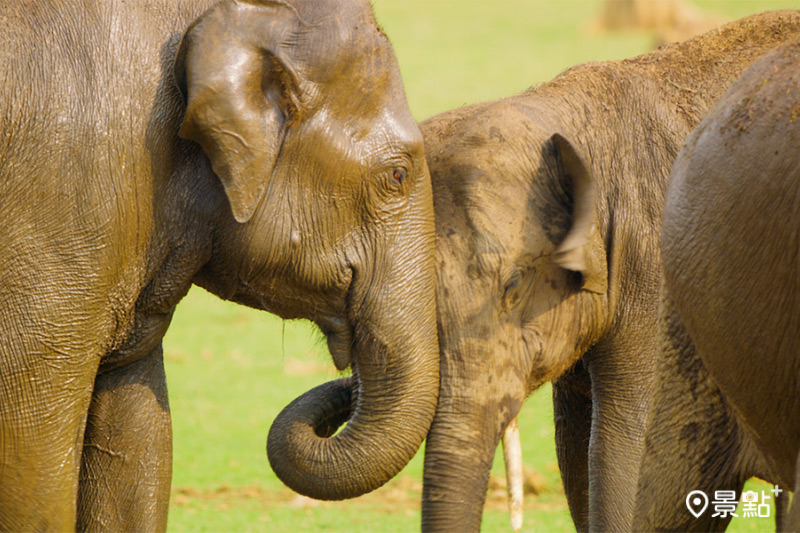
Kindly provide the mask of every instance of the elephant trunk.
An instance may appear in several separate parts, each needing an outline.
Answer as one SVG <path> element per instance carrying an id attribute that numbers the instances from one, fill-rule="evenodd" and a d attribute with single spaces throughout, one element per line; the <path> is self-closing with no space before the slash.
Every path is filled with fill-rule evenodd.
<path id="1" fill-rule="evenodd" d="M 465 437 L 465 426 L 461 423 L 470 423 L 466 420 L 460 421 L 458 416 L 445 416 L 435 417 L 426 445 L 422 504 L 422 532 L 450 531 L 479 532 L 494 452 L 494 447 L 489 443 L 481 441 L 475 442 Z"/>
<path id="2" fill-rule="evenodd" d="M 425 438 L 435 413 L 439 386 L 439 361 L 434 292 L 432 240 L 431 235 L 410 244 L 396 243 L 375 267 L 360 271 L 355 268 L 348 313 L 353 334 L 352 355 L 353 378 L 323 385 L 298 398 L 277 417 L 270 430 L 267 447 L 270 462 L 278 477 L 293 490 L 316 499 L 335 500 L 355 497 L 377 488 L 393 477 L 410 461 Z M 349 418 L 349 422 L 341 431 L 333 435 L 337 426 Z"/>
<path id="3" fill-rule="evenodd" d="M 427 439 L 425 456 L 422 513 L 422 531 L 452 531 L 479 532 L 492 463 L 497 447 L 509 423 L 514 419 L 521 408 L 524 392 L 517 383 L 504 386 L 496 383 L 498 377 L 477 365 L 464 366 L 463 361 L 485 362 L 496 351 L 478 341 L 470 340 L 470 348 L 451 350 L 443 343 L 439 405 Z"/>

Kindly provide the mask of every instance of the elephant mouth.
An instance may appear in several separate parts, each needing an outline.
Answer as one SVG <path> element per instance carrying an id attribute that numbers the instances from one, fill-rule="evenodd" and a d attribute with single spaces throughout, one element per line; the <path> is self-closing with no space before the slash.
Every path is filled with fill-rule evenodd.
<path id="1" fill-rule="evenodd" d="M 326 338 L 329 351 L 332 357 L 335 366 L 337 370 L 342 371 L 348 367 L 352 361 L 352 357 L 354 334 L 354 330 L 351 324 L 345 319 L 337 317 L 328 318 L 317 320 L 317 324 Z"/>
<path id="2" fill-rule="evenodd" d="M 311 297 L 307 296 L 298 298 L 299 291 L 289 291 L 276 295 L 262 289 L 262 284 L 253 283 L 241 275 L 237 289 L 228 299 L 258 309 L 262 309 L 276 314 L 285 319 L 305 318 L 314 322 L 325 336 L 334 364 L 338 371 L 344 371 L 352 362 L 355 327 L 348 318 L 351 307 L 351 296 L 353 289 L 353 267 L 348 267 L 341 283 L 320 290 Z M 295 289 L 297 283 L 286 283 L 288 289 Z M 309 302 L 316 302 L 310 309 Z"/>
<path id="3" fill-rule="evenodd" d="M 340 305 L 338 312 L 317 316 L 315 322 L 326 337 L 328 348 L 337 371 L 343 371 L 351 365 L 354 350 L 355 332 L 354 324 L 348 319 L 352 306 L 352 300 L 356 273 L 353 265 L 348 265 L 347 287 Z"/>

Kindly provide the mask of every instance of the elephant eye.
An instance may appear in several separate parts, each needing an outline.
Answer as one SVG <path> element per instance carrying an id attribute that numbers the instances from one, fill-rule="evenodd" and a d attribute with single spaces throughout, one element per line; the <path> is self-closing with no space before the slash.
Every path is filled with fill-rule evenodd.
<path id="1" fill-rule="evenodd" d="M 503 301 L 508 302 L 513 304 L 515 299 L 516 291 L 517 288 L 520 284 L 521 279 L 521 275 L 519 271 L 515 271 L 506 281 L 503 288 L 504 288 L 502 298 Z"/>
<path id="2" fill-rule="evenodd" d="M 407 177 L 407 171 L 401 168 L 397 168 L 392 171 L 392 178 L 398 185 L 403 183 Z"/>
<path id="3" fill-rule="evenodd" d="M 519 278 L 516 278 L 512 280 L 505 286 L 504 291 L 503 298 L 507 298 L 512 292 L 519 284 Z"/>

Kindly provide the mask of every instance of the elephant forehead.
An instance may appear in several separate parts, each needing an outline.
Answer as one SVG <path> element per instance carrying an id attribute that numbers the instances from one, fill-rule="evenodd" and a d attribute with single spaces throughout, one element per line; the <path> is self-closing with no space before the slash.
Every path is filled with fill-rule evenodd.
<path id="1" fill-rule="evenodd" d="M 362 117 L 357 120 L 340 120 L 337 114 L 329 107 L 323 107 L 303 128 L 303 134 L 299 136 L 305 142 L 312 138 L 317 149 L 313 154 L 327 166 L 341 167 L 343 163 L 352 162 L 361 169 L 369 169 L 391 163 L 404 155 L 417 158 L 422 156 L 422 138 L 418 128 L 410 117 L 405 117 L 402 111 L 398 113 L 391 109 L 385 109 L 371 117 Z"/>
<path id="2" fill-rule="evenodd" d="M 461 276 L 468 272 L 468 277 L 474 278 L 497 274 L 517 262 L 520 257 L 531 255 L 538 256 L 548 252 L 553 246 L 534 212 L 525 186 L 514 180 L 505 180 L 497 173 L 487 172 L 482 165 L 454 165 L 449 169 L 450 175 L 447 188 L 438 187 L 435 200 L 437 231 L 443 264 L 447 264 L 448 268 L 462 271 Z"/>
<path id="3" fill-rule="evenodd" d="M 346 125 L 356 139 L 361 139 L 376 131 L 382 131 L 395 141 L 422 143 L 422 135 L 408 108 L 402 81 L 396 62 L 387 44 L 385 48 L 373 54 L 366 54 L 347 62 L 336 74 L 342 77 L 333 81 L 326 90 L 328 113 L 342 123 Z M 385 56 L 382 60 L 379 56 Z"/>
<path id="4" fill-rule="evenodd" d="M 526 190 L 518 185 L 506 182 L 474 184 L 471 196 L 475 201 L 469 202 L 466 212 L 470 227 L 474 233 L 481 236 L 482 240 L 492 242 L 495 249 L 503 251 L 508 254 L 526 249 L 547 247 L 549 240 L 536 215 Z M 474 251 L 479 252 L 486 251 L 484 246 L 478 246 Z"/>
<path id="5" fill-rule="evenodd" d="M 400 78 L 398 65 L 391 45 L 376 23 L 368 6 L 362 12 L 351 15 L 338 14 L 321 22 L 322 30 L 316 25 L 304 24 L 286 43 L 310 79 L 325 86 L 328 93 L 325 98 L 330 98 L 330 92 L 340 90 L 351 100 L 356 100 L 365 95 L 379 95 L 391 90 Z"/>
<path id="6" fill-rule="evenodd" d="M 369 145 L 381 147 L 387 146 L 394 150 L 402 150 L 408 152 L 416 152 L 412 155 L 422 156 L 423 142 L 422 135 L 417 125 L 406 108 L 402 107 L 399 109 L 391 107 L 383 107 L 374 126 L 356 133 L 356 139 Z M 357 137 L 358 133 L 363 133 L 363 137 Z"/>
<path id="7" fill-rule="evenodd" d="M 364 35 L 380 32 L 369 2 L 362 0 L 289 0 L 281 3 L 294 13 L 298 24 L 286 41 L 286 45 L 308 50 L 320 47 L 327 53 L 323 56 L 316 52 L 317 65 L 329 65 L 337 63 L 340 58 L 351 59 L 362 52 L 361 46 Z"/>

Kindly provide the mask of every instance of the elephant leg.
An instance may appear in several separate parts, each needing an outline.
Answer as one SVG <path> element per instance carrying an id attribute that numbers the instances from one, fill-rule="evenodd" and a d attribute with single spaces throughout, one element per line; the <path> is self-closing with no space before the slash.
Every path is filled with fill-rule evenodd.
<path id="1" fill-rule="evenodd" d="M 630 531 L 633 513 L 640 460 L 644 447 L 645 424 L 651 395 L 652 359 L 641 354 L 651 353 L 646 349 L 620 346 L 607 347 L 598 345 L 585 356 L 584 361 L 590 373 L 592 390 L 592 421 L 588 458 L 589 480 L 589 530 L 608 531 Z"/>
<path id="2" fill-rule="evenodd" d="M 735 415 L 708 374 L 681 322 L 667 298 L 663 299 L 660 339 L 664 350 L 658 359 L 655 390 L 650 412 L 637 494 L 633 530 L 640 531 L 666 530 L 695 531 L 723 531 L 731 519 L 730 515 L 714 517 L 715 511 L 713 503 L 716 491 L 735 491 L 738 499 L 745 481 L 752 473 L 747 459 L 755 456 L 751 444 L 736 421 Z M 703 513 L 696 517 L 688 510 L 687 499 L 689 492 L 704 491 L 709 503 Z M 695 506 L 696 513 L 702 509 L 702 503 Z"/>
<path id="3" fill-rule="evenodd" d="M 783 497 L 776 497 L 774 501 L 775 503 L 775 509 L 776 515 L 775 514 L 776 532 L 787 531 L 797 531 L 797 528 L 793 529 L 788 528 L 791 505 L 790 507 L 790 493 L 781 487 L 782 491 L 779 495 Z M 794 522 L 795 526 L 798 523 Z M 797 486 L 797 481 L 795 483 Z"/>
<path id="4" fill-rule="evenodd" d="M 776 506 L 776 531 L 789 531 L 793 532 L 800 531 L 800 502 L 793 498 L 790 506 L 788 493 L 783 493 L 784 498 L 776 498 L 775 502 Z M 798 455 L 795 470 L 794 495 L 796 496 L 800 490 L 800 455 Z"/>
<path id="5" fill-rule="evenodd" d="M 83 531 L 107 530 L 116 531 L 165 531 L 171 480 L 171 459 L 172 435 L 162 349 L 160 344 L 148 356 L 97 376 L 84 439 L 79 491 L 77 529 Z"/>
<path id="6" fill-rule="evenodd" d="M 61 531 L 74 529 L 80 460 L 80 450 L 97 362 L 97 358 L 84 355 L 72 356 L 64 349 L 49 349 L 45 344 L 51 338 L 19 338 L 7 330 L 2 330 L 0 348 L 0 531 Z M 7 319 L 0 305 L 1 325 L 14 324 L 14 317 Z M 75 342 L 76 351 L 86 346 Z"/>
<path id="7" fill-rule="evenodd" d="M 580 532 L 588 531 L 589 482 L 588 469 L 588 457 L 592 412 L 591 380 L 588 371 L 580 360 L 570 371 L 553 382 L 553 394 L 556 449 L 559 467 L 571 515 L 576 528 Z"/>

